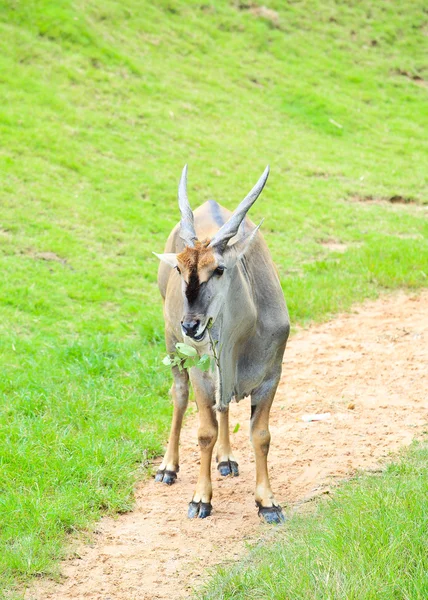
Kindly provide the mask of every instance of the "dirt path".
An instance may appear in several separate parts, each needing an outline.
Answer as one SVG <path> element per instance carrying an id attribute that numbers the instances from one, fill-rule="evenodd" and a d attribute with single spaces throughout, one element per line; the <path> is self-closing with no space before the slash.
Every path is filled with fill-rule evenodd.
<path id="1" fill-rule="evenodd" d="M 276 496 L 284 506 L 325 491 L 334 481 L 353 474 L 357 468 L 372 468 L 379 464 L 379 460 L 406 444 L 423 431 L 428 421 L 428 291 L 417 297 L 410 297 L 401 293 L 366 304 L 328 323 L 302 331 L 292 338 L 286 351 L 283 377 L 274 404 L 271 421 L 272 444 L 270 455 L 270 472 Z M 241 423 L 239 431 L 232 436 L 233 447 L 240 466 L 241 477 L 222 479 L 215 471 L 214 480 L 213 516 L 209 519 L 188 521 L 186 511 L 196 481 L 198 454 L 196 439 L 197 415 L 188 419 L 182 435 L 180 475 L 177 483 L 171 487 L 149 481 L 137 489 L 135 511 L 115 519 L 106 518 L 99 523 L 93 544 L 79 550 L 80 558 L 67 559 L 62 566 L 63 581 L 60 585 L 44 580 L 26 594 L 26 600 L 144 600 L 189 598 L 192 588 L 202 580 L 206 567 L 237 557 L 244 550 L 245 540 L 256 538 L 265 526 L 259 523 L 253 501 L 254 461 L 248 438 L 249 400 L 231 406 L 231 424 Z M 331 412 L 328 421 L 306 423 L 301 420 L 302 414 Z"/>

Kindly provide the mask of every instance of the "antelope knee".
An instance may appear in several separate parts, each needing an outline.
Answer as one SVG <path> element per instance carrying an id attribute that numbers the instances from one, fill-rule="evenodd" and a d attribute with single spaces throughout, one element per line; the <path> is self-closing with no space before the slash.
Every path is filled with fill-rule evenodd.
<path id="1" fill-rule="evenodd" d="M 200 449 L 203 450 L 208 449 L 213 447 L 217 439 L 217 433 L 216 429 L 211 431 L 205 431 L 198 433 L 198 441 Z"/>
<path id="2" fill-rule="evenodd" d="M 188 383 L 184 381 L 175 381 L 171 389 L 171 392 L 177 402 L 182 405 L 187 404 L 188 400 L 189 392 L 188 387 Z"/>
<path id="3" fill-rule="evenodd" d="M 271 436 L 269 430 L 258 430 L 253 433 L 253 444 L 263 455 L 267 455 L 269 451 L 270 445 Z"/>

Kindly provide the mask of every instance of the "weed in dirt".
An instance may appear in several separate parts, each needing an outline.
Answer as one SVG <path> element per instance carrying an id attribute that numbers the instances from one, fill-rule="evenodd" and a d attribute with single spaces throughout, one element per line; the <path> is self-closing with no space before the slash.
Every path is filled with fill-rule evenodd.
<path id="1" fill-rule="evenodd" d="M 83 528 L 104 513 L 130 509 L 133 483 L 146 472 L 146 460 L 161 451 L 170 419 L 169 380 L 159 365 L 164 352 L 162 308 L 156 285 L 157 262 L 150 252 L 161 251 L 168 233 L 178 219 L 176 188 L 183 163 L 189 162 L 189 195 L 193 207 L 212 197 L 232 208 L 247 193 L 267 163 L 271 162 L 271 179 L 250 215 L 256 223 L 265 217 L 263 230 L 277 266 L 294 324 L 323 319 L 385 289 L 427 285 L 427 226 L 421 206 L 347 203 L 349 194 L 426 199 L 426 91 L 397 71 L 423 73 L 426 43 L 422 2 L 345 3 L 311 1 L 303 6 L 271 1 L 242 10 L 234 3 L 163 2 L 96 0 L 19 2 L 7 0 L 0 5 L 1 138 L 0 249 L 2 284 L 0 291 L 1 406 L 0 427 L 0 588 L 35 575 L 53 572 L 69 532 Z M 320 241 L 339 240 L 348 250 L 336 252 Z"/>

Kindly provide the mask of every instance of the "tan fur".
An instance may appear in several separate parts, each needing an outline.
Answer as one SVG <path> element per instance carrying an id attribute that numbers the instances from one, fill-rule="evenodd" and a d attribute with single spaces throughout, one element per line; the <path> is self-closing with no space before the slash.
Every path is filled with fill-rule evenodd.
<path id="1" fill-rule="evenodd" d="M 212 249 L 208 247 L 211 240 L 205 240 L 201 242 L 197 241 L 194 247 L 190 247 L 186 246 L 184 250 L 176 256 L 182 273 L 185 280 L 188 281 L 189 273 L 195 270 L 197 271 L 199 279 L 202 282 L 206 281 L 212 272 L 217 267 L 217 262 Z"/>

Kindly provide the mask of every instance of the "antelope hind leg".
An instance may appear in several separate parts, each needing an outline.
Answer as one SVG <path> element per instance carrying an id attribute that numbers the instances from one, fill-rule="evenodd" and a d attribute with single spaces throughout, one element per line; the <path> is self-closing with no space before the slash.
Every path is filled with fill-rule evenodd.
<path id="1" fill-rule="evenodd" d="M 258 513 L 261 519 L 270 524 L 279 524 L 284 522 L 285 520 L 282 510 L 275 498 L 270 484 L 267 463 L 267 458 L 269 450 L 271 436 L 269 430 L 269 416 L 272 403 L 277 387 L 279 381 L 280 373 L 273 378 L 265 381 L 252 395 L 251 440 L 254 448 L 256 463 L 256 480 L 255 499 L 258 509 Z"/>
<path id="2" fill-rule="evenodd" d="M 219 426 L 219 432 L 217 448 L 217 468 L 222 476 L 231 476 L 235 477 L 239 475 L 239 471 L 238 464 L 235 459 L 231 450 L 229 426 L 229 408 L 225 411 L 218 414 Z"/>

